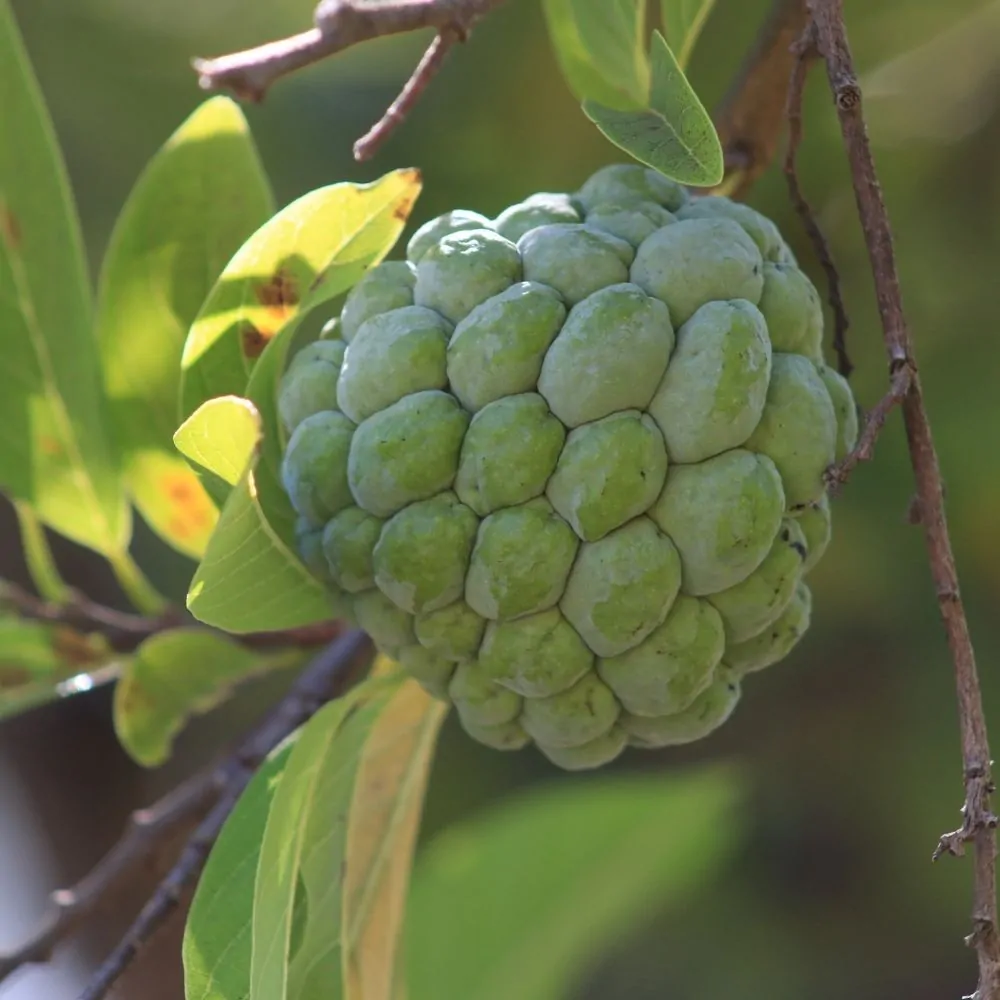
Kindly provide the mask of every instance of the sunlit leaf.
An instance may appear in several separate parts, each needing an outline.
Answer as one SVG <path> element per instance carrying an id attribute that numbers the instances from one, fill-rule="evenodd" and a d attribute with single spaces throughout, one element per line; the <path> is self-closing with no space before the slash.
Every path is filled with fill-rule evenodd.
<path id="1" fill-rule="evenodd" d="M 220 507 L 224 504 L 232 488 L 241 481 L 252 461 L 262 436 L 261 420 L 258 411 L 248 400 L 233 396 L 214 398 L 203 404 L 188 418 L 174 434 L 175 447 L 193 464 L 207 492 Z"/>
<path id="2" fill-rule="evenodd" d="M 187 606 L 200 621 L 234 632 L 280 629 L 322 621 L 335 616 L 328 591 L 303 567 L 295 550 L 293 510 L 280 484 L 281 438 L 275 403 L 277 388 L 291 341 L 310 299 L 289 316 L 277 336 L 269 340 L 242 393 L 259 415 L 262 438 L 258 447 L 258 460 L 228 495 L 217 526 L 189 589 Z M 316 192 L 345 213 L 327 232 L 328 248 L 324 276 L 311 292 L 317 302 L 343 291 L 368 267 L 382 260 L 400 234 L 420 184 L 411 171 L 396 171 L 375 184 L 362 187 L 342 185 Z M 303 220 L 302 227 L 314 247 L 319 245 L 320 236 Z M 322 215 L 327 203 L 322 198 L 314 208 Z M 358 227 L 352 235 L 347 232 L 350 223 Z"/>
<path id="3" fill-rule="evenodd" d="M 234 253 L 273 213 L 272 197 L 243 114 L 229 98 L 215 97 L 203 103 L 171 137 L 146 168 L 129 197 L 114 230 L 104 262 L 98 302 L 97 325 L 115 433 L 122 450 L 127 487 L 146 521 L 173 546 L 192 556 L 201 555 L 218 515 L 194 473 L 175 452 L 171 439 L 178 422 L 181 355 L 186 334 L 213 285 Z"/>
<path id="4" fill-rule="evenodd" d="M 557 1000 L 565 996 L 577 973 L 660 906 L 681 903 L 719 863 L 738 835 L 738 814 L 734 809 L 736 787 L 725 773 L 704 770 L 683 776 L 613 777 L 560 782 L 502 802 L 437 836 L 417 860 L 407 915 L 406 947 L 409 1000 L 460 997 L 465 1000 Z"/>
<path id="5" fill-rule="evenodd" d="M 368 267 L 381 260 L 397 239 L 421 188 L 419 171 L 402 168 L 369 185 L 340 183 L 310 192 L 283 209 L 252 236 L 228 263 L 192 326 L 182 356 L 182 417 L 190 414 L 205 401 L 218 395 L 245 395 L 248 376 L 258 358 L 278 332 L 316 306 L 340 294 L 356 282 Z"/>
<path id="6" fill-rule="evenodd" d="M 262 842 L 253 906 L 253 947 L 249 1000 L 298 1000 L 340 997 L 340 955 L 335 946 L 341 935 L 341 897 L 347 860 L 348 815 L 359 764 L 370 732 L 399 682 L 394 679 L 375 679 L 322 709 L 306 724 L 292 753 L 270 811 Z M 299 914 L 296 922 L 296 898 L 299 893 Z M 293 937 L 293 925 L 298 921 L 298 933 Z"/>
<path id="7" fill-rule="evenodd" d="M 117 457 L 110 438 L 97 347 L 92 328 L 92 306 L 78 219 L 54 131 L 7 2 L 0 0 L 0 350 L 0 487 L 11 496 L 30 505 L 44 523 L 80 543 L 108 555 L 120 554 L 127 547 L 131 524 Z"/>
<path id="8" fill-rule="evenodd" d="M 83 635 L 68 627 L 23 620 L 0 611 L 0 719 L 14 715 L 64 695 L 87 690 L 116 674 L 116 656 L 100 635 Z"/>
<path id="9" fill-rule="evenodd" d="M 349 816 L 342 912 L 343 967 L 345 1000 L 394 1000 L 404 913 L 415 846 L 429 772 L 438 734 L 447 711 L 445 702 L 431 698 L 414 680 L 407 680 L 389 702 L 369 735 L 358 770 Z"/>
<path id="10" fill-rule="evenodd" d="M 684 184 L 707 187 L 720 183 L 724 173 L 722 148 L 712 120 L 692 88 L 660 32 L 654 32 L 652 46 L 652 80 L 648 108 L 636 111 L 622 111 L 591 100 L 584 101 L 584 111 L 608 139 L 641 162 Z"/>
<path id="11" fill-rule="evenodd" d="M 614 108 L 625 109 L 641 107 L 645 102 L 649 84 L 649 67 L 643 46 L 645 30 L 645 3 L 640 0 L 544 0 L 544 8 L 550 36 L 562 71 L 570 88 L 580 100 L 591 99 Z"/>
<path id="12" fill-rule="evenodd" d="M 183 942 L 183 957 L 186 1000 L 246 1000 L 249 994 L 252 938 L 251 930 L 254 887 L 261 845 L 270 807 L 296 738 L 296 734 L 270 756 L 253 778 L 226 822 L 213 848 L 201 877 L 188 915 Z"/>
<path id="13" fill-rule="evenodd" d="M 174 738 L 191 716 L 209 711 L 227 698 L 237 684 L 266 671 L 299 663 L 303 655 L 293 649 L 267 655 L 253 651 L 219 634 L 196 628 L 180 628 L 156 634 L 141 644 L 127 664 L 115 689 L 114 702 L 114 727 L 125 750 L 139 763 L 150 768 L 162 764 L 169 756 Z"/>
<path id="14" fill-rule="evenodd" d="M 717 0 L 660 0 L 662 18 L 666 40 L 675 54 L 680 68 L 686 68 L 692 52 L 707 19 Z"/>

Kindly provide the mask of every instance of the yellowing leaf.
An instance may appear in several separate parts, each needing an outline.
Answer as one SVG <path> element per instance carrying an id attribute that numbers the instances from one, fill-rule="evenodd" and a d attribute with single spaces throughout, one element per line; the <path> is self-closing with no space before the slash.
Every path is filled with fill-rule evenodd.
<path id="1" fill-rule="evenodd" d="M 123 452 L 127 487 L 146 521 L 168 542 L 191 557 L 201 555 L 217 519 L 217 511 L 193 472 L 173 449 L 172 437 L 178 418 L 181 355 L 187 331 L 224 266 L 249 236 L 273 214 L 272 197 L 240 107 L 226 97 L 215 97 L 202 104 L 179 128 L 146 167 L 128 199 L 113 232 L 101 276 L 97 324 L 114 433 Z"/>
<path id="2" fill-rule="evenodd" d="M 397 170 L 368 185 L 340 183 L 310 192 L 283 209 L 262 227 L 243 245 L 226 267 L 191 327 L 182 356 L 182 416 L 187 416 L 206 400 L 222 395 L 244 395 L 248 376 L 267 345 L 280 331 L 313 308 L 347 289 L 373 264 L 381 260 L 395 242 L 420 191 L 420 174 L 414 169 Z"/>

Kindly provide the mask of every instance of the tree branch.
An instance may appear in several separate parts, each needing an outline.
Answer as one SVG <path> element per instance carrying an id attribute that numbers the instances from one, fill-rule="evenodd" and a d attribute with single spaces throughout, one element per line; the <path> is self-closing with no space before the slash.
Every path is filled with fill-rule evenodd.
<path id="1" fill-rule="evenodd" d="M 142 947 L 160 928 L 204 866 L 207 857 L 225 822 L 255 772 L 270 752 L 328 701 L 342 693 L 353 682 L 359 667 L 370 658 L 371 642 L 363 632 L 353 631 L 340 637 L 315 658 L 299 677 L 290 691 L 274 710 L 213 773 L 213 782 L 219 793 L 216 802 L 188 840 L 178 859 L 113 951 L 101 966 L 82 994 L 79 1000 L 101 1000 L 132 962 Z"/>
<path id="2" fill-rule="evenodd" d="M 4 581 L 0 584 L 0 607 L 6 606 L 22 618 L 58 625 L 65 625 L 83 634 L 101 634 L 116 653 L 131 653 L 146 640 L 162 631 L 181 626 L 204 627 L 176 608 L 169 608 L 163 615 L 148 617 L 121 611 L 98 604 L 79 592 L 71 592 L 71 602 L 63 604 L 46 601 L 13 583 Z M 343 629 L 342 622 L 330 621 L 302 627 L 271 632 L 226 636 L 252 649 L 267 650 L 294 647 L 305 648 L 324 645 L 334 639 Z"/>
<path id="3" fill-rule="evenodd" d="M 775 159 L 779 142 L 785 128 L 788 87 L 797 58 L 793 51 L 794 44 L 800 37 L 809 19 L 805 0 L 774 0 L 773 7 L 755 43 L 717 112 L 715 121 L 724 152 L 727 178 L 732 182 L 726 186 L 733 197 L 741 197 Z"/>
<path id="4" fill-rule="evenodd" d="M 122 838 L 83 879 L 72 888 L 54 891 L 51 896 L 52 909 L 33 934 L 19 947 L 0 956 L 0 984 L 21 967 L 49 960 L 55 947 L 75 930 L 82 920 L 93 912 L 121 882 L 122 878 L 147 860 L 150 853 L 175 830 L 204 812 L 218 793 L 218 771 L 211 767 L 179 786 L 151 807 L 133 812 Z"/>
<path id="5" fill-rule="evenodd" d="M 974 652 L 962 601 L 945 513 L 943 485 L 914 355 L 912 338 L 904 314 L 890 226 L 870 148 L 858 84 L 844 24 L 842 0 L 806 0 L 816 28 L 817 45 L 824 60 L 850 166 L 860 220 L 870 258 L 892 385 L 902 396 L 901 405 L 933 581 L 953 661 L 957 689 L 965 786 L 962 827 L 942 837 L 936 853 L 962 854 L 965 842 L 974 845 L 973 932 L 966 941 L 977 950 L 980 981 L 973 1000 L 1000 1000 L 1000 937 L 998 933 L 995 866 L 995 827 L 997 822 L 989 802 L 994 789 L 986 725 Z M 871 450 L 877 430 L 870 420 L 858 448 Z"/>
<path id="6" fill-rule="evenodd" d="M 396 126 L 402 122 L 455 42 L 465 40 L 475 23 L 504 0 L 321 0 L 315 11 L 313 30 L 244 51 L 211 59 L 197 59 L 192 62 L 202 88 L 208 90 L 227 90 L 243 100 L 260 101 L 277 79 L 329 57 L 350 47 L 375 38 L 433 27 L 437 35 L 400 95 L 381 120 L 355 147 L 356 160 L 368 159 Z"/>

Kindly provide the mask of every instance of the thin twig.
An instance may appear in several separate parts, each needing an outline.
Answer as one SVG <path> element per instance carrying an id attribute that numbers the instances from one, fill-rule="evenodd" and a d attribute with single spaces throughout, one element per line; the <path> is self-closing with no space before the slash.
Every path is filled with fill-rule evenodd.
<path id="1" fill-rule="evenodd" d="M 785 125 L 785 105 L 789 79 L 796 59 L 791 50 L 809 20 L 805 0 L 774 0 L 772 9 L 758 35 L 757 39 L 716 114 L 715 121 L 725 155 L 727 191 L 735 198 L 743 195 L 774 160 Z"/>
<path id="2" fill-rule="evenodd" d="M 398 97 L 369 132 L 355 143 L 353 151 L 355 160 L 362 162 L 371 158 L 393 131 L 402 124 L 442 65 L 447 55 L 456 42 L 464 38 L 455 28 L 445 28 L 437 35 L 428 48 Z"/>
<path id="3" fill-rule="evenodd" d="M 163 924 L 201 870 L 225 822 L 256 770 L 271 751 L 329 700 L 343 692 L 351 682 L 360 664 L 368 659 L 371 647 L 370 640 L 362 631 L 352 631 L 342 636 L 320 653 L 298 678 L 290 691 L 271 714 L 248 736 L 216 772 L 216 783 L 221 790 L 218 800 L 188 840 L 176 863 L 158 887 L 114 950 L 103 963 L 80 996 L 80 1000 L 101 1000 L 128 967 L 141 949 Z"/>
<path id="4" fill-rule="evenodd" d="M 838 370 L 845 378 L 849 377 L 853 369 L 846 347 L 846 337 L 849 321 L 841 290 L 839 274 L 833 261 L 831 249 L 812 208 L 802 191 L 797 172 L 797 155 L 803 134 L 802 109 L 804 88 L 809 69 L 819 54 L 816 44 L 815 26 L 811 19 L 793 48 L 794 62 L 788 88 L 786 108 L 789 136 L 783 168 L 793 205 L 810 239 L 827 279 L 828 299 L 834 318 L 833 346 L 838 360 Z"/>
<path id="5" fill-rule="evenodd" d="M 55 947 L 72 933 L 84 918 L 93 912 L 119 884 L 123 877 L 144 862 L 152 849 L 163 841 L 176 829 L 193 820 L 206 809 L 219 790 L 217 769 L 209 768 L 188 780 L 150 807 L 133 812 L 122 838 L 81 881 L 71 888 L 58 890 L 51 894 L 51 910 L 34 932 L 21 946 L 0 956 L 0 984 L 17 970 L 27 965 L 47 961 Z"/>
<path id="6" fill-rule="evenodd" d="M 816 25 L 818 46 L 824 59 L 850 167 L 859 215 L 873 272 L 891 378 L 895 383 L 901 370 L 909 369 L 909 388 L 901 405 L 933 581 L 953 660 L 958 700 L 965 787 L 962 827 L 942 838 L 936 853 L 960 854 L 965 843 L 973 844 L 973 932 L 966 941 L 977 950 L 979 981 L 974 1000 L 1000 1000 L 1000 935 L 998 929 L 995 862 L 997 821 L 989 801 L 994 788 L 985 717 L 974 652 L 961 596 L 944 507 L 944 489 L 914 357 L 912 339 L 904 313 L 889 221 L 869 144 L 860 91 L 847 38 L 841 0 L 807 0 Z"/>
<path id="7" fill-rule="evenodd" d="M 170 608 L 160 616 L 147 617 L 110 608 L 90 600 L 86 595 L 73 591 L 69 603 L 53 603 L 40 598 L 14 583 L 3 581 L 0 585 L 0 607 L 6 606 L 23 618 L 58 625 L 65 625 L 81 633 L 102 635 L 112 650 L 121 653 L 131 652 L 149 638 L 163 631 L 181 626 L 204 627 L 175 608 Z M 331 621 L 285 630 L 229 636 L 232 640 L 250 648 L 265 650 L 292 647 L 306 648 L 324 645 L 337 636 L 343 628 L 342 623 Z"/>
<path id="8" fill-rule="evenodd" d="M 202 88 L 208 90 L 227 90 L 243 100 L 260 101 L 274 82 L 281 77 L 315 63 L 355 45 L 378 37 L 415 31 L 424 28 L 433 28 L 440 33 L 450 28 L 463 38 L 478 20 L 503 0 L 324 0 L 316 7 L 313 30 L 247 50 L 211 59 L 197 59 L 193 61 Z"/>

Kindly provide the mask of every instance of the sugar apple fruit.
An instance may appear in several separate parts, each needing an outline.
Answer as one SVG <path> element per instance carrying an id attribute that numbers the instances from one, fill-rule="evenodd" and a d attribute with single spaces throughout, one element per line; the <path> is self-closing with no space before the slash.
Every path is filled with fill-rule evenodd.
<path id="1" fill-rule="evenodd" d="M 283 484 L 297 513 L 302 562 L 329 586 L 334 602 L 435 696 L 452 701 L 469 736 L 499 750 L 534 744 L 557 765 L 570 769 L 596 768 L 627 747 L 664 747 L 703 738 L 727 719 L 738 701 L 743 678 L 785 657 L 808 628 L 812 595 L 803 580 L 830 543 L 830 514 L 823 471 L 855 444 L 856 408 L 847 382 L 823 364 L 821 300 L 772 222 L 747 206 L 714 196 L 695 197 L 655 172 L 630 163 L 601 169 L 574 195 L 539 193 L 489 219 L 472 211 L 455 211 L 425 224 L 409 240 L 406 259 L 373 267 L 354 287 L 325 337 L 297 352 L 282 379 L 277 409 L 288 437 L 282 469 Z"/>

